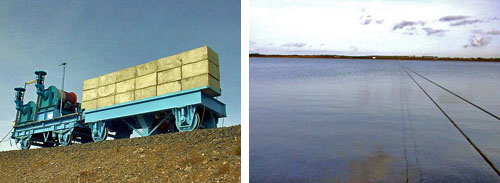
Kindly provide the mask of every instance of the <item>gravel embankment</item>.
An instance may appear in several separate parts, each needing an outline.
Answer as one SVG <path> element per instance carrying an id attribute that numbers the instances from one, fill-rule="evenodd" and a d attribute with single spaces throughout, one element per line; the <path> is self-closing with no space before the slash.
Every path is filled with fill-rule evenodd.
<path id="1" fill-rule="evenodd" d="M 240 182 L 241 162 L 241 150 L 240 146 L 241 136 L 240 126 L 233 126 L 224 128 L 151 136 L 150 137 L 105 141 L 97 143 L 79 144 L 61 147 L 0 152 L 0 182 Z"/>

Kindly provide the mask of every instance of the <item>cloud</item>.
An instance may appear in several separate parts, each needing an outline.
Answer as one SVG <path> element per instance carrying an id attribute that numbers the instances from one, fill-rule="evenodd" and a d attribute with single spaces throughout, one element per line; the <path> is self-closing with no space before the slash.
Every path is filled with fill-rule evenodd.
<path id="1" fill-rule="evenodd" d="M 492 38 L 493 37 L 487 35 L 492 35 L 494 36 L 499 35 L 500 35 L 500 30 L 494 29 L 489 30 L 491 31 L 484 32 L 483 30 L 479 29 L 475 29 L 470 32 L 473 33 L 473 34 L 470 39 L 468 44 L 462 46 L 465 48 L 472 47 L 482 47 L 487 45 L 491 42 Z"/>
<path id="2" fill-rule="evenodd" d="M 376 23 L 379 24 L 383 23 L 384 19 L 374 20 L 377 19 L 372 17 L 374 16 L 370 15 L 366 15 L 366 16 L 363 15 L 358 19 L 362 21 L 361 24 L 364 25 L 368 25 L 372 23 Z"/>
<path id="3" fill-rule="evenodd" d="M 424 32 L 425 30 L 428 36 L 433 35 L 435 34 L 439 36 L 443 36 L 444 34 L 447 30 L 439 29 L 433 29 L 428 27 L 424 27 L 426 28 L 423 28 Z"/>
<path id="4" fill-rule="evenodd" d="M 408 35 L 418 35 L 417 30 L 416 32 L 416 27 L 413 26 L 411 27 L 404 28 L 404 30 L 403 34 Z"/>
<path id="5" fill-rule="evenodd" d="M 321 43 L 320 46 L 324 46 L 325 44 L 326 43 Z"/>
<path id="6" fill-rule="evenodd" d="M 499 19 L 496 17 L 488 17 L 485 19 L 482 20 L 486 22 L 496 21 Z"/>
<path id="7" fill-rule="evenodd" d="M 471 33 L 484 36 L 485 35 L 500 35 L 500 30 L 494 29 L 489 30 L 491 31 L 484 32 L 483 30 L 479 29 L 475 29 L 470 31 L 472 32 Z"/>
<path id="8" fill-rule="evenodd" d="M 470 41 L 468 45 L 465 45 L 462 47 L 466 48 L 470 46 L 475 47 L 482 47 L 488 45 L 491 41 L 491 37 L 487 36 L 483 36 L 485 37 L 478 37 L 470 39 Z"/>
<path id="9" fill-rule="evenodd" d="M 444 22 L 457 20 L 461 20 L 464 19 L 469 18 L 469 16 L 457 15 L 451 15 L 449 16 L 445 16 L 440 18 L 439 21 Z"/>
<path id="10" fill-rule="evenodd" d="M 394 25 L 393 30 L 402 29 L 405 27 L 411 27 L 417 25 L 425 25 L 425 22 L 421 21 L 416 22 L 412 21 L 403 21 L 399 23 Z"/>
<path id="11" fill-rule="evenodd" d="M 367 25 L 371 23 L 372 19 L 367 19 L 361 24 L 366 25 Z"/>
<path id="12" fill-rule="evenodd" d="M 480 20 L 476 19 L 472 20 L 464 20 L 449 24 L 451 25 L 449 26 L 459 26 L 464 25 L 477 23 L 481 22 Z"/>
<path id="13" fill-rule="evenodd" d="M 249 48 L 250 52 L 255 52 L 253 51 L 257 50 L 256 45 L 257 43 L 254 41 L 249 41 Z"/>
<path id="14" fill-rule="evenodd" d="M 472 32 L 470 33 L 479 34 L 483 34 L 483 31 L 480 29 L 475 29 L 470 31 Z"/>
<path id="15" fill-rule="evenodd" d="M 356 52 L 360 49 L 358 47 L 354 46 L 350 46 L 349 50 L 350 49 L 352 51 Z"/>
<path id="16" fill-rule="evenodd" d="M 500 35 L 500 30 L 494 29 L 493 29 L 489 31 L 488 30 L 487 34 L 492 35 Z"/>
<path id="17" fill-rule="evenodd" d="M 308 44 L 306 43 L 294 42 L 296 43 L 287 43 L 280 45 L 283 47 L 297 47 L 299 48 L 304 47 Z"/>

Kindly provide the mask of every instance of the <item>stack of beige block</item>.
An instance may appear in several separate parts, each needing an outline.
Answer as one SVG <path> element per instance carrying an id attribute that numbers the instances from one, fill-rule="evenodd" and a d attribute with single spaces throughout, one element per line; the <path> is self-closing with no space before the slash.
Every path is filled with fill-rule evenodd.
<path id="1" fill-rule="evenodd" d="M 84 81 L 83 85 L 82 108 L 89 110 L 113 105 L 176 92 L 197 88 L 205 88 L 202 91 L 212 96 L 216 96 L 220 95 L 220 76 L 219 69 L 218 54 L 207 46 L 199 48 L 163 58 L 157 60 L 93 78 Z"/>

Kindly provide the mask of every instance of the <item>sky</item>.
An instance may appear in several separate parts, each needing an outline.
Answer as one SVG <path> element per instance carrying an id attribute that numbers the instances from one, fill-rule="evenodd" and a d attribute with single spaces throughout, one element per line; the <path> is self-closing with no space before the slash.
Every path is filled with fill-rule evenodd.
<path id="1" fill-rule="evenodd" d="M 351 55 L 409 55 L 422 56 L 426 55 L 454 57 L 500 57 L 500 1 L 494 0 L 343 0 L 314 0 L 309 1 L 303 0 L 250 0 L 249 20 L 250 32 L 250 53 L 274 54 L 328 54 Z"/>
<path id="2" fill-rule="evenodd" d="M 62 81 L 62 68 L 57 66 L 63 61 L 67 62 L 65 90 L 75 92 L 80 102 L 83 80 L 109 73 L 203 46 L 207 45 L 219 54 L 222 95 L 218 99 L 226 104 L 228 117 L 224 119 L 224 126 L 240 124 L 241 92 L 241 40 L 241 5 L 239 1 L 230 0 L 208 1 L 146 1 L 114 0 L 100 1 L 95 0 L 85 1 L 0 1 L 0 79 L 0 118 L 0 139 L 10 130 L 16 114 L 14 100 L 15 93 L 13 89 L 24 85 L 24 82 L 35 79 L 35 70 L 47 70 L 46 86 L 54 85 L 60 88 Z M 35 88 L 33 84 L 28 87 L 25 101 L 36 100 Z M 0 144 L 0 150 L 13 149 L 8 142 Z"/>

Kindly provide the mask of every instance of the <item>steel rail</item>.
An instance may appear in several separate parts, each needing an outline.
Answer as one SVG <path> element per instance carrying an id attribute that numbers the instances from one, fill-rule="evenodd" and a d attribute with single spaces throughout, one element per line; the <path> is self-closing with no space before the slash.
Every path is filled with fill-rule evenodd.
<path id="1" fill-rule="evenodd" d="M 497 174 L 499 176 L 500 176 L 500 172 L 493 162 L 485 155 L 465 133 L 450 117 L 435 101 L 421 86 L 410 74 L 405 68 L 404 70 L 407 74 L 413 81 L 435 105 L 445 116 L 456 128 L 466 139 L 474 148 L 483 158 Z"/>
<path id="2" fill-rule="evenodd" d="M 448 92 L 459 98 L 475 107 L 484 112 L 497 119 L 498 120 L 500 120 L 500 117 L 499 117 L 484 109 L 477 105 L 462 97 L 455 93 L 440 85 L 433 81 L 418 73 L 404 66 L 402 67 L 404 67 L 410 71 L 414 73 L 419 76 L 435 85 Z"/>
<path id="3" fill-rule="evenodd" d="M 403 128 L 403 140 L 404 148 L 403 146 L 404 153 L 404 157 L 406 165 L 405 170 L 406 179 L 405 182 L 408 183 L 409 181 L 409 163 L 408 159 L 407 142 L 407 138 L 406 140 L 407 132 L 406 134 L 407 129 L 405 119 L 403 99 L 402 86 L 402 74 L 398 74 L 399 76 L 399 81 L 400 85 L 399 90 L 400 100 L 401 118 L 401 120 Z M 402 69 L 400 66 L 400 73 Z"/>

